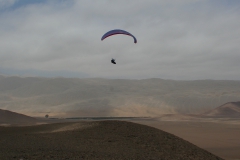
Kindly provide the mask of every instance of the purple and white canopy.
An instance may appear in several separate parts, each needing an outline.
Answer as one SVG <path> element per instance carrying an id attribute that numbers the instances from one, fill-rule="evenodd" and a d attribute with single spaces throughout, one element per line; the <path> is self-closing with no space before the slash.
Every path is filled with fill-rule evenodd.
<path id="1" fill-rule="evenodd" d="M 137 43 L 137 39 L 130 33 L 126 31 L 118 29 L 114 29 L 114 30 L 109 31 L 102 36 L 101 40 L 103 40 L 108 37 L 113 35 L 120 34 L 127 35 L 133 37 L 134 41 L 134 43 Z"/>

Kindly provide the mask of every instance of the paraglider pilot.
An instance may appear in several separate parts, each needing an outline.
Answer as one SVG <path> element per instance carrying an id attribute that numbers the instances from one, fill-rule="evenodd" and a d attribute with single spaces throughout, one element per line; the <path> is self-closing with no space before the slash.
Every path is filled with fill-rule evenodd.
<path id="1" fill-rule="evenodd" d="M 116 64 L 115 59 L 113 59 L 112 58 L 111 63 Z"/>

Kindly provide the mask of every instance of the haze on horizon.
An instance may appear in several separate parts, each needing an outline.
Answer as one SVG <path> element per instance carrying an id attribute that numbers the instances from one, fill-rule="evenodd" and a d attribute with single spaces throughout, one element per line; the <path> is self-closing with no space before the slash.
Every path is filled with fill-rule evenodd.
<path id="1" fill-rule="evenodd" d="M 95 77 L 106 78 L 139 79 L 156 78 L 182 80 L 210 79 L 225 80 L 240 80 L 240 65 L 239 61 L 240 57 L 240 23 L 239 19 L 240 11 L 240 1 L 236 0 L 184 0 L 180 1 L 176 0 L 153 0 L 145 1 L 141 0 L 129 2 L 125 0 L 114 2 L 109 0 L 97 1 L 67 0 L 69 1 L 55 0 L 50 1 L 44 0 L 0 0 L 0 74 L 9 75 L 55 77 L 57 76 L 66 77 L 90 78 Z M 127 36 L 117 36 L 101 41 L 101 35 L 112 29 L 123 29 L 128 31 L 135 35 L 138 40 L 138 44 L 134 44 L 132 39 Z M 115 58 L 118 63 L 114 66 L 110 63 L 111 58 Z"/>
<path id="2" fill-rule="evenodd" d="M 203 80 L 193 81 L 178 81 L 157 79 L 135 80 L 103 79 L 91 78 L 87 79 L 69 78 L 42 78 L 32 77 L 24 78 L 15 76 L 9 77 L 0 76 L 0 103 L 1 109 L 8 110 L 32 116 L 45 116 L 47 112 L 51 116 L 71 117 L 80 116 L 121 116 L 144 117 L 148 116 L 153 117 L 157 117 L 163 114 L 200 114 L 208 111 L 226 103 L 239 101 L 240 97 L 240 81 Z"/>

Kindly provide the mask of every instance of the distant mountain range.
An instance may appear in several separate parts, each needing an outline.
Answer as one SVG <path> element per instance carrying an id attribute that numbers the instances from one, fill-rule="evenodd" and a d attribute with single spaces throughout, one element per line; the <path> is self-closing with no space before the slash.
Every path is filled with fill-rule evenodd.
<path id="1" fill-rule="evenodd" d="M 240 101 L 238 102 L 230 102 L 213 109 L 208 111 L 201 114 L 194 114 L 190 115 L 186 114 L 164 114 L 157 117 L 160 120 L 165 121 L 184 120 L 196 120 L 196 118 L 210 118 L 208 117 L 215 118 L 240 118 Z M 30 125 L 43 122 L 43 119 L 38 119 L 25 115 L 10 111 L 0 109 L 0 125 L 26 125 Z"/>
<path id="2" fill-rule="evenodd" d="M 34 77 L 0 76 L 0 108 L 14 111 L 32 116 L 39 116 L 44 117 L 47 113 L 52 117 L 56 116 L 61 117 L 84 116 L 158 116 L 162 114 L 193 114 L 206 112 L 228 102 L 240 101 L 240 81 L 201 80 L 191 81 L 180 81 L 157 79 L 131 80 L 119 79 L 105 79 L 95 78 L 89 79 L 67 78 L 48 78 Z"/>

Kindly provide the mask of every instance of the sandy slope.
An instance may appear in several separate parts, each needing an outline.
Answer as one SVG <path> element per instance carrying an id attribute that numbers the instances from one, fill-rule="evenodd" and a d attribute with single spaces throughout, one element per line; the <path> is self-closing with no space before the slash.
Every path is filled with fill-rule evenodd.
<path id="1" fill-rule="evenodd" d="M 36 124 L 38 121 L 38 120 L 32 117 L 21 114 L 15 112 L 7 111 L 9 110 L 4 110 L 0 109 L 0 125 L 16 124 L 19 125 L 21 124 L 28 125 Z"/>
<path id="2" fill-rule="evenodd" d="M 228 118 L 240 117 L 240 102 L 229 102 L 214 109 L 206 112 L 201 115 L 207 116 L 214 117 L 230 117 Z"/>
<path id="3" fill-rule="evenodd" d="M 27 159 L 42 159 L 46 160 L 51 159 L 55 159 L 59 160 L 64 159 L 114 159 L 127 159 L 125 160 L 134 159 L 141 160 L 152 159 L 158 160 L 162 159 L 167 160 L 207 160 L 214 160 L 221 159 L 198 147 L 177 137 L 157 129 L 133 123 L 121 121 L 97 121 L 96 122 L 64 123 L 19 127 L 0 127 L 1 136 L 0 141 L 0 160 L 22 159 L 26 160 Z"/>
<path id="4" fill-rule="evenodd" d="M 134 122 L 154 127 L 175 135 L 184 139 L 208 151 L 225 159 L 230 160 L 235 160 L 240 159 L 240 135 L 239 137 L 240 129 L 240 119 L 215 119 L 217 118 L 209 119 L 196 119 L 191 117 L 188 119 L 185 117 L 180 116 L 176 116 L 172 119 L 167 118 L 161 119 L 162 118 L 157 119 L 141 120 L 134 120 Z"/>

